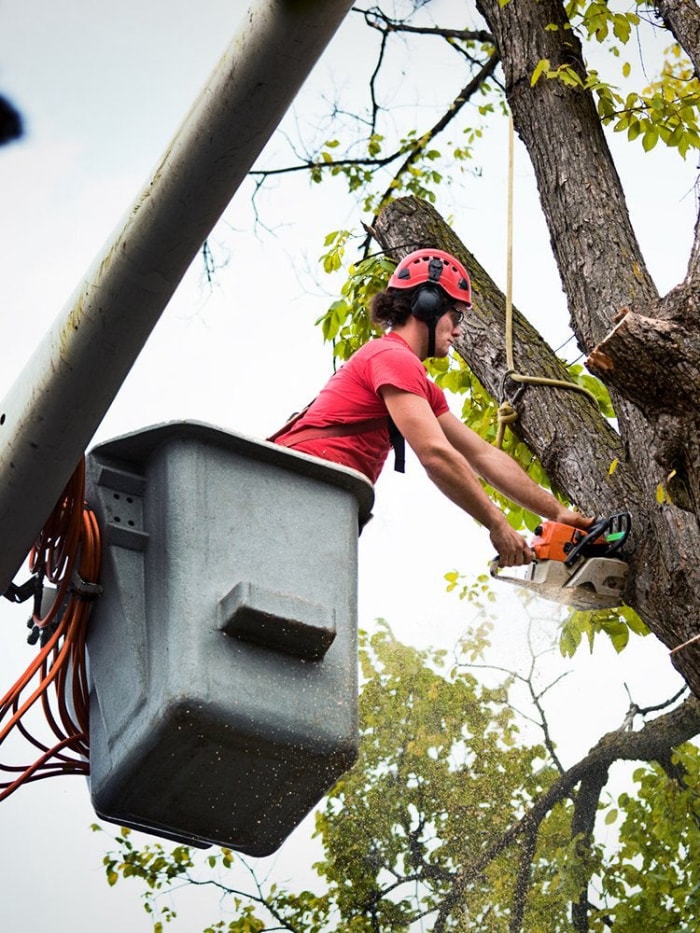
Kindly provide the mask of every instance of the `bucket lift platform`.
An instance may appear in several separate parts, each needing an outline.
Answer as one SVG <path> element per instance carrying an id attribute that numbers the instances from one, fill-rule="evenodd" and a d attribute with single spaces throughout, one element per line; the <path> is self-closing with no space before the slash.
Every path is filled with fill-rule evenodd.
<path id="1" fill-rule="evenodd" d="M 90 791 L 95 812 L 103 819 L 196 846 L 223 845 L 258 857 L 272 853 L 357 756 L 357 536 L 370 515 L 373 488 L 361 474 L 273 445 L 195 422 L 171 422 L 124 436 L 98 446 L 88 455 L 88 502 L 97 514 L 103 537 L 102 597 L 93 606 L 87 645 L 90 673 Z"/>

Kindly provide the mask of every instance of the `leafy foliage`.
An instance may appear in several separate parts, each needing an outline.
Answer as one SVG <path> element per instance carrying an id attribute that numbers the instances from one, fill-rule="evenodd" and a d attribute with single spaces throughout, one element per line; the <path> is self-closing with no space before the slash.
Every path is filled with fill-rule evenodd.
<path id="1" fill-rule="evenodd" d="M 619 845 L 616 853 L 609 859 L 600 887 L 608 905 L 594 914 L 592 930 L 608 929 L 610 923 L 622 933 L 634 933 L 639 929 L 688 931 L 696 926 L 700 910 L 700 801 L 697 781 L 700 753 L 696 745 L 686 744 L 674 752 L 670 764 L 682 777 L 670 780 L 667 771 L 657 762 L 637 768 L 633 776 L 636 787 L 634 795 L 625 792 L 619 795 L 617 802 L 619 809 L 611 808 L 612 822 L 620 818 Z"/>
<path id="2" fill-rule="evenodd" d="M 620 652 L 627 646 L 631 633 L 643 636 L 649 634 L 648 628 L 631 607 L 624 606 L 613 609 L 590 611 L 573 610 L 564 621 L 560 634 L 560 651 L 565 656 L 573 656 L 585 636 L 592 652 L 596 635 L 603 633 L 607 635 L 616 651 Z"/>
<path id="3" fill-rule="evenodd" d="M 323 316 L 316 322 L 321 328 L 324 340 L 332 343 L 334 361 L 344 362 L 358 349 L 373 337 L 379 335 L 380 331 L 371 321 L 369 307 L 372 297 L 378 292 L 385 288 L 395 264 L 384 255 L 370 257 L 355 265 L 351 265 L 340 291 L 340 298 L 333 302 Z M 342 269 L 346 242 L 351 234 L 347 231 L 336 231 L 326 236 L 325 245 L 330 248 L 321 258 L 324 270 L 330 273 Z"/>
<path id="4" fill-rule="evenodd" d="M 585 73 L 568 63 L 553 67 L 547 59 L 540 60 L 534 70 L 531 81 L 533 87 L 541 77 L 558 80 L 570 87 L 578 87 L 592 92 L 597 100 L 598 113 L 603 124 L 609 126 L 616 132 L 626 132 L 629 141 L 640 140 L 645 151 L 650 151 L 659 140 L 685 158 L 690 149 L 700 148 L 700 127 L 698 121 L 698 106 L 700 102 L 700 85 L 692 65 L 677 42 L 666 49 L 656 78 L 645 86 L 625 91 L 603 78 L 598 70 L 589 67 Z M 639 31 L 643 21 L 634 10 L 616 11 L 607 0 L 570 0 L 567 7 L 571 27 L 577 30 L 584 39 L 606 48 L 616 58 L 620 58 L 623 48 L 633 39 L 639 41 Z M 631 61 L 624 59 L 621 65 L 620 79 L 627 83 L 633 72 Z M 650 10 L 650 4 L 638 0 L 637 9 Z"/>

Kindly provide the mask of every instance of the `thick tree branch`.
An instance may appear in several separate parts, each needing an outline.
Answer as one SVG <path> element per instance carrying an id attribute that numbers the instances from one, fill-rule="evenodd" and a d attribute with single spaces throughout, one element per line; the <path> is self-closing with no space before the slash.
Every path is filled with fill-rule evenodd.
<path id="1" fill-rule="evenodd" d="M 571 828 L 571 833 L 577 844 L 577 854 L 585 860 L 591 849 L 596 815 L 602 791 L 608 780 L 609 766 L 603 763 L 598 767 L 594 768 L 582 778 L 575 799 Z M 588 884 L 584 882 L 577 900 L 572 903 L 572 924 L 576 933 L 588 933 L 588 913 L 589 909 Z"/>
<path id="2" fill-rule="evenodd" d="M 537 839 L 537 828 L 533 827 L 524 833 L 520 854 L 512 906 L 511 919 L 509 925 L 509 933 L 522 933 L 527 896 L 530 886 L 532 870 L 532 863 L 535 855 Z"/>
<path id="3" fill-rule="evenodd" d="M 697 403 L 700 385 L 700 285 L 688 279 L 656 304 L 654 317 L 626 311 L 620 315 L 616 326 L 592 352 L 587 362 L 589 369 L 635 404 L 654 431 L 654 442 L 647 448 L 666 475 L 665 487 L 675 504 L 695 515 L 700 515 L 700 451 L 697 443 L 699 422 Z"/>
<path id="4" fill-rule="evenodd" d="M 651 317 L 624 309 L 620 312 L 616 325 L 594 349 L 587 360 L 587 367 L 610 386 L 614 386 L 648 416 L 662 412 L 683 416 L 694 410 L 700 393 L 700 332 L 698 328 L 698 301 L 700 293 L 683 289 L 684 309 L 690 320 L 669 319 L 656 314 Z"/>

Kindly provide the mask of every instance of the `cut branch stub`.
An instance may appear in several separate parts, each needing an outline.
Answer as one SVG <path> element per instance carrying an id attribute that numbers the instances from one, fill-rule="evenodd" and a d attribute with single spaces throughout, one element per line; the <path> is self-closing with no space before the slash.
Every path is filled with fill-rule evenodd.
<path id="1" fill-rule="evenodd" d="M 675 321 L 626 311 L 622 315 L 613 329 L 593 350 L 587 360 L 587 368 L 609 386 L 613 386 L 626 398 L 647 413 L 667 412 L 682 415 L 689 410 L 694 410 L 700 389 L 700 334 Z"/>

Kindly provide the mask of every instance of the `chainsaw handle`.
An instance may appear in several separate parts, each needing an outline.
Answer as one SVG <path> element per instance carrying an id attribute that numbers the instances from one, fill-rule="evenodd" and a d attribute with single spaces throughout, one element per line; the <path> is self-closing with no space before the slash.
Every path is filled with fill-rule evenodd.
<path id="1" fill-rule="evenodd" d="M 597 519 L 586 531 L 580 532 L 580 536 L 577 541 L 570 549 L 564 562 L 566 566 L 570 566 L 579 556 L 587 543 L 589 543 L 599 537 L 608 525 L 609 518 Z"/>
<path id="2" fill-rule="evenodd" d="M 618 550 L 622 545 L 629 534 L 631 527 L 631 519 L 628 512 L 620 512 L 608 517 L 596 520 L 581 536 L 568 553 L 564 562 L 569 568 L 585 549 L 587 545 L 593 544 L 607 529 L 618 535 L 618 539 L 603 546 L 601 556 L 606 556 Z"/>

